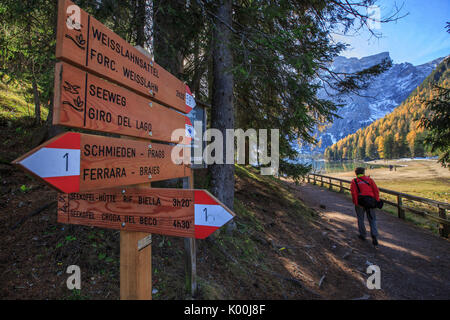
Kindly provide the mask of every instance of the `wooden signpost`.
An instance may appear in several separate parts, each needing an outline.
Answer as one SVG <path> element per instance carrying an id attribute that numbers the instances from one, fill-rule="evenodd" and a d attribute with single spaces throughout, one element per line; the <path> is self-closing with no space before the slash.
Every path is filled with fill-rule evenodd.
<path id="1" fill-rule="evenodd" d="M 193 129 L 188 117 L 181 113 L 189 113 L 195 106 L 195 100 L 191 94 L 188 86 L 71 2 L 67 0 L 59 0 L 56 57 L 64 61 L 56 64 L 53 124 L 134 137 L 134 140 L 70 132 L 64 133 L 53 138 L 12 162 L 58 190 L 58 222 L 71 224 L 93 226 L 120 230 L 120 299 L 151 299 L 151 233 L 189 238 L 188 245 L 193 254 L 188 257 L 191 264 L 188 282 L 195 287 L 195 247 L 194 238 L 203 239 L 232 219 L 234 214 L 207 191 L 188 189 L 150 189 L 150 182 L 176 178 L 189 177 L 192 185 L 192 172 L 190 166 L 184 164 L 183 158 L 190 159 L 191 151 L 188 145 L 193 137 Z M 183 137 L 171 137 L 175 129 L 184 129 Z M 153 142 L 153 140 L 178 144 L 174 145 Z"/>
<path id="2" fill-rule="evenodd" d="M 185 144 L 190 144 L 192 136 L 192 124 L 187 116 L 165 107 L 132 91 L 126 89 L 63 62 L 58 62 L 55 69 L 55 86 L 53 124 L 98 131 L 126 135 L 140 138 Z M 172 133 L 177 129 L 183 129 L 186 134 L 180 141 L 178 136 L 172 138 Z"/>
<path id="3" fill-rule="evenodd" d="M 42 179 L 55 188 L 66 193 L 101 189 L 106 187 L 123 186 L 190 176 L 190 169 L 187 165 L 174 163 L 171 158 L 173 146 L 156 143 L 84 134 L 72 132 L 68 132 L 57 136 L 12 162 Z M 180 161 L 184 150 L 180 148 Z"/>
<path id="4" fill-rule="evenodd" d="M 56 52 L 56 58 L 69 62 L 124 86 L 146 96 L 185 113 L 189 113 L 195 106 L 195 101 L 188 86 L 171 74 L 98 21 L 68 0 L 59 0 Z"/>
<path id="5" fill-rule="evenodd" d="M 128 187 L 114 189 L 96 190 L 91 192 L 63 194 L 58 194 L 58 222 L 83 225 L 122 230 L 144 232 L 189 238 L 204 239 L 232 219 L 235 214 L 207 191 L 203 190 L 181 189 L 165 189 Z"/>

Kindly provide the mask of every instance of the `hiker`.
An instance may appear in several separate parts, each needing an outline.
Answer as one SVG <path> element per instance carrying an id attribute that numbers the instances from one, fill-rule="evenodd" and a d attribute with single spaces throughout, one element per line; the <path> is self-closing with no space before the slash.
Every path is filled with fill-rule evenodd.
<path id="1" fill-rule="evenodd" d="M 378 232 L 376 222 L 375 208 L 380 201 L 378 188 L 374 181 L 369 177 L 365 175 L 365 168 L 359 167 L 355 169 L 356 179 L 352 180 L 350 189 L 357 217 L 359 233 L 358 237 L 362 240 L 366 240 L 366 230 L 364 220 L 364 214 L 366 211 L 370 227 L 373 246 L 378 246 Z"/>

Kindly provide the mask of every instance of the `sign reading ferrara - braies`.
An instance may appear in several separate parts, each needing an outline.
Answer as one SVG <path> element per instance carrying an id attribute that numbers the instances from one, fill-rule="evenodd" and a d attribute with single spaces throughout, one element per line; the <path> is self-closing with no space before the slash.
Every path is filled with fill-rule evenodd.
<path id="1" fill-rule="evenodd" d="M 203 190 L 171 189 L 155 189 L 131 187 L 127 188 L 98 190 L 92 192 L 63 194 L 58 194 L 58 222 L 132 231 L 138 231 L 183 237 L 194 237 L 200 239 L 205 238 L 218 229 L 234 217 L 233 213 L 207 191 Z"/>
<path id="2" fill-rule="evenodd" d="M 148 139 L 187 144 L 191 143 L 192 125 L 188 117 L 172 109 L 167 108 L 136 93 L 95 76 L 63 62 L 58 62 L 55 69 L 55 92 L 54 101 L 53 124 L 126 135 Z M 172 137 L 172 133 L 177 129 L 182 129 L 185 133 L 183 139 L 177 140 L 180 136 Z"/>
<path id="3" fill-rule="evenodd" d="M 183 112 L 188 113 L 195 107 L 195 101 L 188 86 L 171 74 L 98 21 L 70 1 L 66 0 L 59 0 L 56 52 L 56 58 L 73 63 L 91 72 L 114 81 Z"/>
<path id="4" fill-rule="evenodd" d="M 69 132 L 53 138 L 14 161 L 13 163 L 42 179 L 60 191 L 68 193 L 100 189 L 117 186 L 123 186 L 190 176 L 190 168 L 184 164 L 175 164 L 171 157 L 173 146 L 134 140 L 121 139 Z M 180 148 L 178 155 L 181 159 L 185 150 Z"/>

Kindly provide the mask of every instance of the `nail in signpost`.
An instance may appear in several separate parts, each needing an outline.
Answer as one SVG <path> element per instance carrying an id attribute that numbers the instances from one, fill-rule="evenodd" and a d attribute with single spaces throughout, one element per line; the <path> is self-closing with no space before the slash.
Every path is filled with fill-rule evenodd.
<path id="1" fill-rule="evenodd" d="M 75 224 L 130 231 L 136 231 L 191 238 L 204 239 L 232 219 L 234 215 L 230 210 L 206 190 L 140 188 L 135 187 L 99 190 L 83 193 L 58 194 L 58 222 L 71 224 Z"/>
<path id="2" fill-rule="evenodd" d="M 149 142 L 114 138 L 71 132 L 60 135 L 50 140 L 17 159 L 13 163 L 42 179 L 58 190 L 69 193 L 119 186 L 123 186 L 190 176 L 190 169 L 187 165 L 173 163 L 171 157 L 173 146 Z M 184 150 L 180 150 L 181 157 Z"/>
<path id="3" fill-rule="evenodd" d="M 63 62 L 58 62 L 55 69 L 55 92 L 54 101 L 53 124 L 125 135 L 147 139 L 186 144 L 191 143 L 191 136 L 188 129 L 193 126 L 187 116 L 176 111 L 163 106 L 132 91 L 102 79 Z M 185 137 L 180 141 L 172 139 L 172 132 L 177 129 L 185 129 Z"/>
<path id="4" fill-rule="evenodd" d="M 160 66 L 87 13 L 80 9 L 74 10 L 74 4 L 67 0 L 59 0 L 56 52 L 56 58 L 75 64 L 91 72 L 127 87 L 146 96 L 185 113 L 189 113 L 195 106 L 195 101 L 188 86 Z"/>

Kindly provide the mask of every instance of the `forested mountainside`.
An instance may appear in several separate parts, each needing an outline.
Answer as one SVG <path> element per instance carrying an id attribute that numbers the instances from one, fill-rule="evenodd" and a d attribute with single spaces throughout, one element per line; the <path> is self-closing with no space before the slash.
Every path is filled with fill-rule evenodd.
<path id="1" fill-rule="evenodd" d="M 355 133 L 347 136 L 331 146 L 325 149 L 324 155 L 326 159 L 332 160 L 355 159 L 388 159 L 406 157 L 419 157 L 432 155 L 423 142 L 427 133 L 419 124 L 422 117 L 427 116 L 428 112 L 425 101 L 431 100 L 437 93 L 434 89 L 436 85 L 446 88 L 450 88 L 450 74 L 449 70 L 450 62 L 450 57 L 446 57 L 435 69 L 410 95 L 405 101 L 392 112 L 368 126 L 360 129 Z"/>
<path id="2" fill-rule="evenodd" d="M 397 107 L 426 79 L 442 60 L 442 57 L 424 64 L 415 66 L 408 62 L 392 64 L 391 68 L 379 75 L 373 78 L 367 88 L 341 96 L 334 96 L 335 92 L 325 84 L 325 87 L 317 93 L 320 98 L 334 100 L 339 99 L 342 106 L 337 112 L 340 117 L 336 119 L 322 131 L 316 133 L 320 144 L 314 147 L 306 147 L 307 151 L 313 151 L 322 152 L 328 147 L 349 135 L 383 117 L 391 112 Z M 332 67 L 334 72 L 343 73 L 351 73 L 360 71 L 380 63 L 384 60 L 391 60 L 390 56 L 388 52 L 381 53 L 359 59 L 353 58 L 337 57 L 334 61 Z"/>

